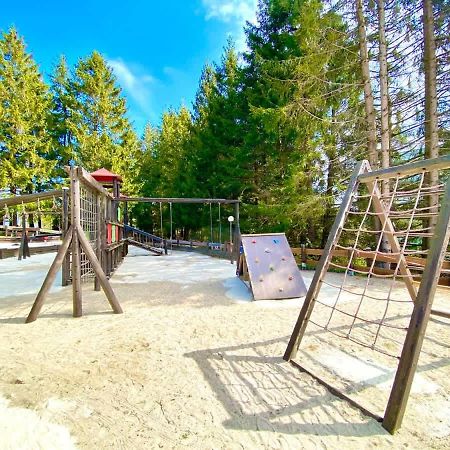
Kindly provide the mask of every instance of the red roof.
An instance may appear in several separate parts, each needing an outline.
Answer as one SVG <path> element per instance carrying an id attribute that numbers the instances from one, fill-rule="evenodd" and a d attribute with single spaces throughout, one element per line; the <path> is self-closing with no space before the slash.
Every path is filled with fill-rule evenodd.
<path id="1" fill-rule="evenodd" d="M 119 175 L 113 173 L 104 168 L 101 168 L 91 173 L 91 176 L 96 180 L 101 183 L 111 183 L 115 180 L 122 182 L 122 177 Z"/>

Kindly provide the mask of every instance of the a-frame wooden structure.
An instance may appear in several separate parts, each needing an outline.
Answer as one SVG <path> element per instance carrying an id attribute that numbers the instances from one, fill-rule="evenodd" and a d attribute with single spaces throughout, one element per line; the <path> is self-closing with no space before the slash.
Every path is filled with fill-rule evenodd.
<path id="1" fill-rule="evenodd" d="M 450 169 L 450 155 L 442 157 L 376 171 L 372 171 L 367 161 L 359 162 L 353 173 L 320 261 L 316 269 L 314 276 L 284 355 L 286 362 L 294 359 L 304 336 L 322 285 L 322 281 L 331 262 L 332 255 L 344 226 L 346 219 L 360 183 L 365 184 L 372 195 L 373 207 L 383 226 L 384 231 L 391 245 L 393 258 L 397 258 L 400 272 L 414 305 L 395 378 L 383 419 L 382 424 L 391 434 L 400 428 L 406 407 L 429 319 L 432 313 L 449 318 L 449 311 L 433 310 L 432 305 L 444 259 L 446 255 L 450 234 L 450 178 L 439 189 L 443 195 L 437 218 L 424 270 L 418 291 L 413 283 L 413 278 L 409 270 L 387 210 L 377 185 L 378 181 L 383 181 L 398 177 L 406 177 L 433 171 Z"/>
<path id="2" fill-rule="evenodd" d="M 80 193 L 80 185 L 96 195 L 100 205 L 100 197 L 110 195 L 107 191 L 81 167 L 70 167 L 68 171 L 70 176 L 70 201 L 71 223 L 66 232 L 63 241 L 49 270 L 27 318 L 26 324 L 36 320 L 42 307 L 46 297 L 54 281 L 59 270 L 67 259 L 69 260 L 72 286 L 73 308 L 73 317 L 82 317 L 81 263 L 81 252 L 83 251 L 89 261 L 96 276 L 96 280 L 103 289 L 114 313 L 118 314 L 123 312 L 120 305 L 98 258 L 89 241 L 82 227 L 80 215 L 81 208 Z"/>

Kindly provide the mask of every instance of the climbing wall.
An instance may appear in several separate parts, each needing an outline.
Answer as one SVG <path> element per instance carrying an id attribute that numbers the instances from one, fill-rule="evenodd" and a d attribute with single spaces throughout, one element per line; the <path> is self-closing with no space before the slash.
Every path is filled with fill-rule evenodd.
<path id="1" fill-rule="evenodd" d="M 250 283 L 255 300 L 296 298 L 305 296 L 307 292 L 304 282 L 284 233 L 242 235 L 243 255 L 240 264 L 240 271 L 245 280 L 248 270 L 248 279 Z"/>

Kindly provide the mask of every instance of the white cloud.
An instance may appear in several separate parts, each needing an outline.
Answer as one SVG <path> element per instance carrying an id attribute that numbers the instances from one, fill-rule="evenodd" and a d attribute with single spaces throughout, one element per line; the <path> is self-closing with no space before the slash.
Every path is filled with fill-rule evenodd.
<path id="1" fill-rule="evenodd" d="M 256 20 L 256 16 L 257 0 L 202 0 L 203 5 L 206 9 L 206 19 L 216 18 L 225 22 L 235 21 L 242 25 L 247 21 L 254 23 Z"/>
<path id="2" fill-rule="evenodd" d="M 156 82 L 155 78 L 148 74 L 140 67 L 136 65 L 127 64 L 124 60 L 120 58 L 108 59 L 107 62 L 112 69 L 117 78 L 119 83 L 123 88 L 126 94 L 128 94 L 131 98 L 140 108 L 143 112 L 149 115 L 152 115 L 151 86 Z"/>
<path id="3" fill-rule="evenodd" d="M 246 46 L 245 35 L 243 27 L 247 21 L 254 24 L 257 23 L 256 13 L 257 9 L 257 0 L 202 0 L 203 7 L 205 8 L 205 16 L 206 20 L 215 19 L 231 25 L 231 30 L 227 33 L 234 38 L 237 50 L 242 51 L 246 50 Z"/>

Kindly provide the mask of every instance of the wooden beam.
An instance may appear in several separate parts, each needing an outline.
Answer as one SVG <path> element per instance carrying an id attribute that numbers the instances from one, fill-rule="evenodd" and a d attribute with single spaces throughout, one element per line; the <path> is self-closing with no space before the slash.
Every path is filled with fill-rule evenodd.
<path id="1" fill-rule="evenodd" d="M 41 287 L 30 312 L 26 320 L 26 323 L 30 323 L 36 320 L 36 319 L 39 314 L 48 292 L 52 285 L 56 277 L 58 271 L 62 264 L 64 260 L 69 247 L 72 241 L 73 231 L 72 227 L 69 227 L 62 243 Z"/>
<path id="2" fill-rule="evenodd" d="M 381 199 L 381 193 L 375 181 L 363 181 L 367 184 L 369 191 L 373 193 L 372 200 L 373 206 L 378 215 L 378 217 L 382 225 L 384 235 L 386 235 L 392 250 L 395 253 L 401 253 L 401 246 L 395 234 L 395 230 Z M 405 283 L 411 298 L 414 303 L 416 300 L 417 292 L 413 282 L 413 277 L 409 269 L 404 255 L 400 254 L 399 257 L 399 271 L 404 276 L 403 280 Z"/>
<path id="3" fill-rule="evenodd" d="M 71 264 L 72 286 L 73 310 L 73 317 L 82 317 L 82 302 L 81 279 L 81 257 L 80 246 L 78 240 L 78 235 L 77 231 L 80 227 L 80 186 L 78 174 L 76 168 L 72 167 L 70 171 L 71 181 L 71 219 L 74 230 L 72 242 L 72 259 Z"/>
<path id="4" fill-rule="evenodd" d="M 76 168 L 79 179 L 83 184 L 103 195 L 113 198 L 113 195 L 108 192 L 105 188 L 91 176 L 89 172 L 86 171 L 83 167 L 79 166 Z"/>
<path id="5" fill-rule="evenodd" d="M 161 198 L 139 197 L 123 197 L 123 196 L 115 199 L 116 201 L 125 202 L 155 203 L 189 203 L 193 204 L 200 203 L 204 204 L 205 203 L 236 204 L 240 203 L 240 200 L 230 199 L 201 198 Z"/>
<path id="6" fill-rule="evenodd" d="M 62 232 L 63 240 L 66 235 L 68 231 L 69 227 L 69 202 L 70 194 L 68 188 L 63 188 L 62 191 Z M 69 284 L 70 272 L 70 254 L 66 254 L 66 256 L 64 259 L 62 267 L 62 286 L 66 286 Z"/>
<path id="7" fill-rule="evenodd" d="M 43 200 L 55 197 L 62 197 L 62 189 L 57 189 L 59 190 L 54 190 L 32 194 L 28 194 L 0 199 L 0 208 L 4 208 L 6 206 L 14 206 L 24 204 L 33 203 L 39 200 Z"/>
<path id="8" fill-rule="evenodd" d="M 115 314 L 119 314 L 123 312 L 123 311 L 111 286 L 105 274 L 102 269 L 101 265 L 96 256 L 93 250 L 83 232 L 79 227 L 77 231 L 79 241 L 84 251 L 91 263 L 95 273 L 104 292 Z"/>
<path id="9" fill-rule="evenodd" d="M 366 183 L 372 181 L 391 178 L 399 176 L 403 177 L 420 173 L 420 171 L 433 171 L 446 169 L 450 168 L 450 154 L 436 158 L 419 161 L 404 165 L 387 168 L 365 173 L 360 175 L 359 180 Z"/>
<path id="10" fill-rule="evenodd" d="M 445 192 L 433 239 L 431 241 L 431 246 L 412 314 L 398 367 L 383 421 L 383 427 L 392 434 L 400 427 L 404 415 L 425 334 L 432 308 L 433 301 L 442 265 L 446 252 L 450 236 L 450 179 L 446 184 Z"/>
<path id="11" fill-rule="evenodd" d="M 283 358 L 287 361 L 294 359 L 306 329 L 307 324 L 312 313 L 318 292 L 320 291 L 322 280 L 326 273 L 332 258 L 332 253 L 341 233 L 347 214 L 348 210 L 352 203 L 354 194 L 357 189 L 359 183 L 358 179 L 360 174 L 369 169 L 369 165 L 367 161 L 362 161 L 357 164 L 349 181 L 348 187 L 330 233 L 322 256 L 316 269 L 315 273 L 304 302 Z"/>

